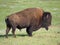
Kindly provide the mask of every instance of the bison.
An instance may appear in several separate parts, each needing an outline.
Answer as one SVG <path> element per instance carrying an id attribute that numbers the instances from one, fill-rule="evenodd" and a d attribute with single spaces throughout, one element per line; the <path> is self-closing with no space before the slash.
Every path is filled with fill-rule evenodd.
<path id="1" fill-rule="evenodd" d="M 16 37 L 15 32 L 16 28 L 20 29 L 25 28 L 26 28 L 26 32 L 27 32 L 29 36 L 32 36 L 32 32 L 37 30 L 41 28 L 42 27 L 46 29 L 47 30 L 49 29 L 47 28 L 51 25 L 51 21 L 52 17 L 50 12 L 45 12 L 43 9 L 39 8 L 29 8 L 25 9 L 21 11 L 10 15 L 6 17 L 5 21 L 6 23 L 6 37 L 8 37 L 8 33 L 12 27 L 12 33 L 14 37 Z"/>

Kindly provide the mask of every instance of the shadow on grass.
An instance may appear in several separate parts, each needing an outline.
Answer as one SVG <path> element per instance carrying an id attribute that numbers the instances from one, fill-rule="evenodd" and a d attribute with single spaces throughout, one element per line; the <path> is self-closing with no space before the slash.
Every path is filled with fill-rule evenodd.
<path id="1" fill-rule="evenodd" d="M 24 37 L 29 35 L 26 34 L 16 34 L 16 36 L 19 36 Z M 8 34 L 8 37 L 14 36 L 12 34 Z M 0 38 L 3 37 L 7 36 L 5 35 L 0 35 Z"/>

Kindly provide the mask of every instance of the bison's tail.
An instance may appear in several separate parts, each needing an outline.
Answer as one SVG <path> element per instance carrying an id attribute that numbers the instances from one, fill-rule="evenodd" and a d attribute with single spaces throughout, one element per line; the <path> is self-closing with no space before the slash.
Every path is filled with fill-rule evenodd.
<path id="1" fill-rule="evenodd" d="M 6 17 L 5 22 L 6 22 L 6 26 L 9 27 L 11 26 L 10 22 L 8 18 L 9 17 Z"/>
<path id="2" fill-rule="evenodd" d="M 6 17 L 5 22 L 8 23 L 9 21 L 8 17 Z"/>

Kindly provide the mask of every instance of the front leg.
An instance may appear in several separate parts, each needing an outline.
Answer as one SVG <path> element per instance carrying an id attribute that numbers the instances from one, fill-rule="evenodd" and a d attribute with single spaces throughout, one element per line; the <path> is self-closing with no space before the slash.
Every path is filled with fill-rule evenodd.
<path id="1" fill-rule="evenodd" d="M 28 27 L 26 31 L 30 37 L 31 35 L 32 37 L 33 28 L 32 27 Z"/>
<path id="2" fill-rule="evenodd" d="M 8 38 L 8 34 L 11 28 L 12 27 L 7 26 L 6 33 L 6 38 Z"/>

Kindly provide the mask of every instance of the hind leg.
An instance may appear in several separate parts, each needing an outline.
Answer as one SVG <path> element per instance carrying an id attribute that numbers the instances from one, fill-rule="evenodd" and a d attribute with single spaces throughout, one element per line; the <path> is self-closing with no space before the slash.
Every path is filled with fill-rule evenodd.
<path id="1" fill-rule="evenodd" d="M 14 37 L 16 37 L 15 33 L 16 27 L 14 25 L 12 28 L 12 33 Z"/>
<path id="2" fill-rule="evenodd" d="M 7 26 L 6 33 L 6 38 L 8 38 L 8 34 L 11 28 L 12 27 Z"/>

